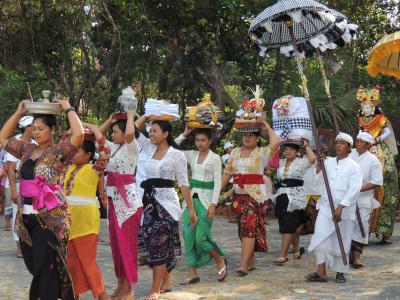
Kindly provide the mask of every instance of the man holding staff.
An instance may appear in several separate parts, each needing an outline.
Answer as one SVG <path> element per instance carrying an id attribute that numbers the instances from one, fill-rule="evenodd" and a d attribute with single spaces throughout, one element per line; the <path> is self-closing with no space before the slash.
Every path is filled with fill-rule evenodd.
<path id="1" fill-rule="evenodd" d="M 317 204 L 317 208 L 319 212 L 316 222 L 314 235 L 312 236 L 309 248 L 309 252 L 314 253 L 318 267 L 317 271 L 307 276 L 307 281 L 320 282 L 327 282 L 326 266 L 337 273 L 336 278 L 336 283 L 345 283 L 344 273 L 349 272 L 349 266 L 344 264 L 341 254 L 338 239 L 335 232 L 334 219 L 338 222 L 346 255 L 348 259 L 350 250 L 354 225 L 356 207 L 356 203 L 362 184 L 362 173 L 359 165 L 350 158 L 349 154 L 353 145 L 353 139 L 350 135 L 343 133 L 339 133 L 336 138 L 335 148 L 337 157 L 327 158 L 324 162 L 332 194 L 335 211 L 333 216 L 329 203 L 326 189 L 324 190 L 320 199 Z M 323 178 L 321 172 L 321 162 L 318 166 L 315 172 L 314 185 L 323 186 Z"/>

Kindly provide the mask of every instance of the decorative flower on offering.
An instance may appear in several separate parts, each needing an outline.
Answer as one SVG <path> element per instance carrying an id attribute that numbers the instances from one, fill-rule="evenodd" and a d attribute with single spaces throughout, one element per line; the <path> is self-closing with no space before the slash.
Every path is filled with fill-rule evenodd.
<path id="1" fill-rule="evenodd" d="M 242 108 L 236 112 L 236 116 L 234 125 L 239 131 L 244 132 L 255 132 L 260 131 L 261 126 L 261 122 L 266 119 L 265 113 L 263 112 L 263 108 L 265 105 L 265 99 L 261 98 L 262 90 L 258 84 L 255 90 L 252 90 L 255 97 L 249 100 L 244 100 L 242 104 Z"/>

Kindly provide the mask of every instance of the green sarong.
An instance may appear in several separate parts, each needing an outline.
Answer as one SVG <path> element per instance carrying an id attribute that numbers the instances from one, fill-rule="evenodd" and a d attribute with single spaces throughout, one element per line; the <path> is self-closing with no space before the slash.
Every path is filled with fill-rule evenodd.
<path id="1" fill-rule="evenodd" d="M 224 256 L 223 252 L 213 240 L 211 231 L 212 225 L 212 220 L 209 220 L 207 214 L 207 210 L 198 198 L 194 197 L 193 200 L 194 209 L 198 219 L 197 225 L 193 228 L 190 223 L 189 210 L 186 208 L 183 215 L 183 236 L 185 245 L 186 259 L 188 266 L 192 268 L 198 268 L 208 264 L 212 258 L 209 252 L 214 249 L 219 255 Z"/>

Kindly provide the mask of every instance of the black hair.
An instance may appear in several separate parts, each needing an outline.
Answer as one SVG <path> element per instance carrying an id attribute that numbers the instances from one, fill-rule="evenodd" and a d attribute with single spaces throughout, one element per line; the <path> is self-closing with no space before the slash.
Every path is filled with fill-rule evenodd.
<path id="1" fill-rule="evenodd" d="M 84 140 L 81 147 L 84 152 L 87 153 L 91 153 L 90 161 L 93 161 L 95 154 L 96 149 L 95 144 L 93 141 Z"/>
<path id="2" fill-rule="evenodd" d="M 245 133 L 250 133 L 254 134 L 257 138 L 261 136 L 261 132 L 259 131 L 251 131 L 249 132 L 242 132 Z M 259 140 L 258 139 L 257 146 L 257 147 L 261 147 L 262 145 L 261 141 Z"/>
<path id="3" fill-rule="evenodd" d="M 118 119 L 112 126 L 114 127 L 116 124 L 120 130 L 121 130 L 124 134 L 126 130 L 127 120 L 125 119 Z M 140 133 L 136 126 L 135 127 L 135 136 L 136 140 L 138 137 L 139 139 Z"/>
<path id="4" fill-rule="evenodd" d="M 126 130 L 127 120 L 125 119 L 118 119 L 113 125 L 113 127 L 117 125 L 120 130 L 121 130 L 124 134 Z"/>
<path id="5" fill-rule="evenodd" d="M 20 127 L 20 131 L 23 135 L 24 131 L 25 133 L 26 127 L 22 127 L 21 129 Z"/>
<path id="6" fill-rule="evenodd" d="M 203 128 L 198 128 L 193 131 L 193 136 L 195 137 L 200 134 L 205 135 L 209 140 L 213 140 L 214 135 L 211 129 Z"/>
<path id="7" fill-rule="evenodd" d="M 215 144 L 214 145 L 215 139 L 215 129 L 209 128 L 197 128 L 199 129 L 195 129 L 193 132 L 194 137 L 196 138 L 197 135 L 203 135 L 207 137 L 207 139 L 211 141 L 210 148 L 213 148 Z"/>
<path id="8" fill-rule="evenodd" d="M 57 120 L 55 115 L 47 114 L 35 114 L 34 117 L 33 121 L 38 120 L 36 119 L 41 119 L 44 124 L 51 128 L 53 127 L 56 128 L 57 126 Z"/>
<path id="9" fill-rule="evenodd" d="M 300 145 L 292 143 L 286 143 L 288 144 L 284 144 L 283 147 L 286 148 L 286 147 L 296 150 L 298 153 L 300 149 Z"/>
<path id="10" fill-rule="evenodd" d="M 152 122 L 152 124 L 156 124 L 160 127 L 163 132 L 168 132 L 167 141 L 168 145 L 173 147 L 176 149 L 180 149 L 178 145 L 175 142 L 172 133 L 172 126 L 170 122 L 166 121 L 157 120 Z"/>

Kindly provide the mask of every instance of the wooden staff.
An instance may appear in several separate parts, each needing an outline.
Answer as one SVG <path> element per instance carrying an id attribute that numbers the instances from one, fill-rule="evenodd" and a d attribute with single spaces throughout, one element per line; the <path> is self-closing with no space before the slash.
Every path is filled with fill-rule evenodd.
<path id="1" fill-rule="evenodd" d="M 319 141 L 318 134 L 310 100 L 310 96 L 308 91 L 307 80 L 304 73 L 302 62 L 297 49 L 297 43 L 293 31 L 293 25 L 292 21 L 289 21 L 285 23 L 288 28 L 294 50 L 296 57 L 298 71 L 300 75 L 302 86 L 302 91 L 306 100 L 307 107 L 311 122 L 313 135 L 316 142 L 317 150 L 318 154 L 322 152 L 321 146 Z M 331 210 L 333 217 L 335 210 L 333 199 L 325 166 L 323 161 L 321 161 L 321 168 Z M 347 258 L 345 252 L 342 238 L 340 230 L 338 223 L 335 218 L 332 218 L 334 223 L 340 250 L 342 258 L 344 265 L 348 265 Z"/>

